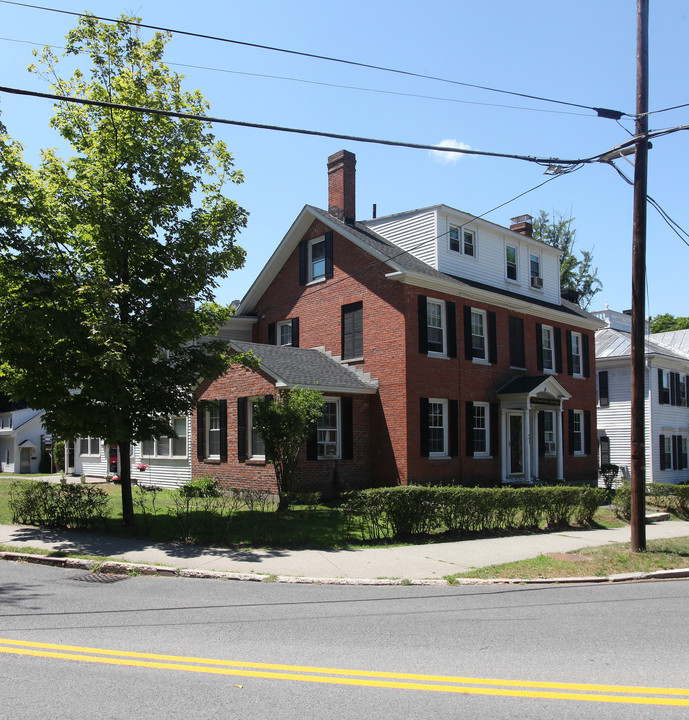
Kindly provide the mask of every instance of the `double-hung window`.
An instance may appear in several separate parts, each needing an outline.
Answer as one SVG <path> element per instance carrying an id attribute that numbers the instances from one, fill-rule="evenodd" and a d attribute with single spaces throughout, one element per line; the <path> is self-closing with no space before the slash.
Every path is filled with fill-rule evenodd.
<path id="1" fill-rule="evenodd" d="M 572 420 L 573 426 L 571 432 L 572 432 L 573 452 L 574 455 L 583 455 L 585 451 L 584 444 L 584 415 L 582 410 L 574 410 L 572 414 Z"/>
<path id="2" fill-rule="evenodd" d="M 427 344 L 429 352 L 441 354 L 445 354 L 445 304 L 441 301 L 427 299 Z"/>
<path id="3" fill-rule="evenodd" d="M 449 247 L 451 251 L 463 254 L 472 257 L 476 257 L 476 237 L 474 231 L 464 228 L 450 226 L 449 235 Z"/>
<path id="4" fill-rule="evenodd" d="M 542 289 L 543 283 L 541 272 L 541 260 L 539 255 L 531 253 L 529 258 L 531 285 L 532 288 Z"/>
<path id="5" fill-rule="evenodd" d="M 149 439 L 142 442 L 141 449 L 142 456 L 149 457 L 158 457 L 162 458 L 171 457 L 186 457 L 187 453 L 187 423 L 186 418 L 182 417 L 172 418 L 171 424 L 174 430 L 176 437 L 168 436 L 161 436 Z"/>
<path id="6" fill-rule="evenodd" d="M 447 400 L 437 399 L 429 399 L 428 404 L 428 450 L 429 457 L 446 457 L 448 454 L 448 437 L 447 414 Z"/>
<path id="7" fill-rule="evenodd" d="M 277 344 L 281 346 L 292 346 L 292 320 L 279 322 L 277 325 Z"/>
<path id="8" fill-rule="evenodd" d="M 487 331 L 486 314 L 485 310 L 471 309 L 471 335 L 472 359 L 484 361 L 487 360 Z"/>
<path id="9" fill-rule="evenodd" d="M 254 397 L 256 398 L 249 398 L 247 405 L 248 416 L 247 421 L 247 428 L 249 429 L 248 446 L 248 458 L 252 460 L 265 460 L 265 444 L 260 430 L 255 423 L 254 407 L 262 398 Z"/>
<path id="10" fill-rule="evenodd" d="M 339 399 L 326 399 L 325 402 L 323 413 L 317 424 L 317 457 L 320 459 L 335 459 L 341 457 L 340 441 L 339 404 Z"/>
<path id="11" fill-rule="evenodd" d="M 571 345 L 570 349 L 571 357 L 571 368 L 572 374 L 576 377 L 582 377 L 582 337 L 580 333 L 576 332 L 571 332 Z"/>
<path id="12" fill-rule="evenodd" d="M 309 245 L 309 281 L 315 281 L 325 278 L 326 266 L 326 248 L 325 239 L 312 241 Z"/>
<path id="13" fill-rule="evenodd" d="M 85 438 L 80 438 L 80 447 L 79 452 L 80 456 L 100 456 L 100 440 L 97 438 L 87 437 Z"/>
<path id="14" fill-rule="evenodd" d="M 506 271 L 506 276 L 508 280 L 517 281 L 517 249 L 513 246 L 507 245 L 505 249 Z"/>
<path id="15" fill-rule="evenodd" d="M 215 404 L 209 406 L 205 411 L 205 431 L 206 458 L 213 459 L 220 459 L 220 406 Z"/>
<path id="16" fill-rule="evenodd" d="M 542 359 L 543 370 L 550 371 L 555 371 L 554 356 L 553 329 L 552 327 L 543 325 L 541 329 Z"/>
<path id="17" fill-rule="evenodd" d="M 489 404 L 475 402 L 473 405 L 473 453 L 474 457 L 488 457 L 489 453 L 489 439 L 488 435 L 489 423 Z"/>

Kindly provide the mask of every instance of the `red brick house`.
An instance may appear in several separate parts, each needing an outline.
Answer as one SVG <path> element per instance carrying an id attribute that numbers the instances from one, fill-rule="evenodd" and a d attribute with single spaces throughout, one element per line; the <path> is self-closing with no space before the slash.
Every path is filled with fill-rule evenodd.
<path id="1" fill-rule="evenodd" d="M 291 387 L 315 387 L 325 392 L 327 408 L 314 439 L 303 452 L 299 481 L 303 486 L 332 491 L 347 487 L 440 481 L 487 485 L 557 479 L 597 483 L 594 333 L 602 322 L 560 295 L 559 250 L 532 239 L 529 216 L 521 217 L 508 229 L 441 205 L 360 222 L 355 219 L 355 156 L 343 150 L 328 159 L 329 211 L 305 206 L 242 301 L 236 317 L 222 330 L 238 351 L 252 349 L 261 360 L 260 370 L 230 369 L 223 378 L 198 389 L 202 403 L 193 422 L 192 474 L 214 474 L 225 484 L 241 487 L 273 487 L 273 473 L 251 420 L 252 400 Z"/>

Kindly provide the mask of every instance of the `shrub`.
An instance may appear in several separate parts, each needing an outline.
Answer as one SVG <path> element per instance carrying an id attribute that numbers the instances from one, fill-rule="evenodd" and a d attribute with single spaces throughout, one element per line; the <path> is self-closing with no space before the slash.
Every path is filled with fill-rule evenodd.
<path id="1" fill-rule="evenodd" d="M 57 440 L 54 444 L 52 453 L 56 471 L 60 472 L 65 470 L 65 444 L 64 440 Z"/>
<path id="2" fill-rule="evenodd" d="M 10 487 L 9 506 L 12 512 L 12 522 L 50 527 L 64 527 L 82 529 L 90 529 L 108 516 L 108 495 L 102 490 L 91 485 L 69 484 L 57 484 L 38 481 L 14 481 Z"/>
<path id="3" fill-rule="evenodd" d="M 211 498 L 220 497 L 222 493 L 219 489 L 217 479 L 211 476 L 201 476 L 189 482 L 179 488 L 179 494 L 184 498 Z"/>
<path id="4" fill-rule="evenodd" d="M 615 495 L 612 502 L 613 509 L 616 515 L 621 518 L 628 521 L 631 519 L 631 487 L 629 482 L 623 482 L 622 485 L 618 486 L 615 491 Z"/>

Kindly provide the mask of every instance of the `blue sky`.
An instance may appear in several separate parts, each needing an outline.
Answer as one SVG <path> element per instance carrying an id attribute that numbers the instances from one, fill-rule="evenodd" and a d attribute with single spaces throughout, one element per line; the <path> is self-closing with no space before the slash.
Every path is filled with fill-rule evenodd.
<path id="1" fill-rule="evenodd" d="M 264 0 L 260 2 L 140 0 L 133 5 L 112 0 L 56 0 L 55 8 L 101 15 L 138 14 L 146 23 L 346 59 L 634 114 L 635 108 L 636 58 L 636 2 L 632 0 L 579 0 L 567 3 L 547 0 L 426 1 L 350 0 L 346 3 Z M 185 89 L 199 88 L 211 105 L 211 115 L 229 119 L 433 145 L 448 140 L 477 150 L 562 158 L 580 158 L 598 154 L 630 138 L 634 121 L 601 119 L 589 110 L 540 102 L 448 84 L 176 35 L 167 47 L 166 62 L 186 77 Z M 379 216 L 442 202 L 478 216 L 544 181 L 543 167 L 522 161 L 462 156 L 445 163 L 424 151 L 218 125 L 216 135 L 227 143 L 246 182 L 229 192 L 251 215 L 237 242 L 247 250 L 247 265 L 220 282 L 217 299 L 226 303 L 243 296 L 305 203 L 327 208 L 326 157 L 344 147 L 357 155 L 357 217 L 369 219 L 375 202 Z M 591 310 L 631 308 L 632 189 L 609 167 L 596 163 L 559 178 L 485 217 L 504 226 L 512 216 L 548 211 L 574 216 L 578 249 L 592 249 L 604 288 L 594 299 Z M 650 3 L 650 110 L 689 103 L 689 5 L 681 0 Z M 32 46 L 60 46 L 76 18 L 0 3 L 2 85 L 47 92 L 46 82 L 27 72 Z M 689 270 L 689 248 L 649 207 L 647 269 L 647 314 L 689 315 L 689 302 L 683 290 Z M 686 167 L 689 133 L 682 131 L 655 140 L 649 155 L 648 192 L 679 225 L 689 231 Z M 47 122 L 53 110 L 50 101 L 0 94 L 0 112 L 11 135 L 24 144 L 27 160 L 34 162 L 40 149 L 59 145 Z M 651 130 L 689 124 L 689 108 L 650 115 Z M 634 168 L 623 158 L 618 166 L 631 178 Z"/>

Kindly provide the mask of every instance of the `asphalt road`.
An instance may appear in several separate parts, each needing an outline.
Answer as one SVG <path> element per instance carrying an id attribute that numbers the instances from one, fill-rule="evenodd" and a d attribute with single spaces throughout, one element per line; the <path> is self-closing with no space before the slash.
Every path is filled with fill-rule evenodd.
<path id="1" fill-rule="evenodd" d="M 398 587 L 291 585 L 168 578 L 132 577 L 112 582 L 86 581 L 84 572 L 0 561 L 0 657 L 3 718 L 166 718 L 505 718 L 686 718 L 689 708 L 688 623 L 689 581 L 583 586 Z"/>

